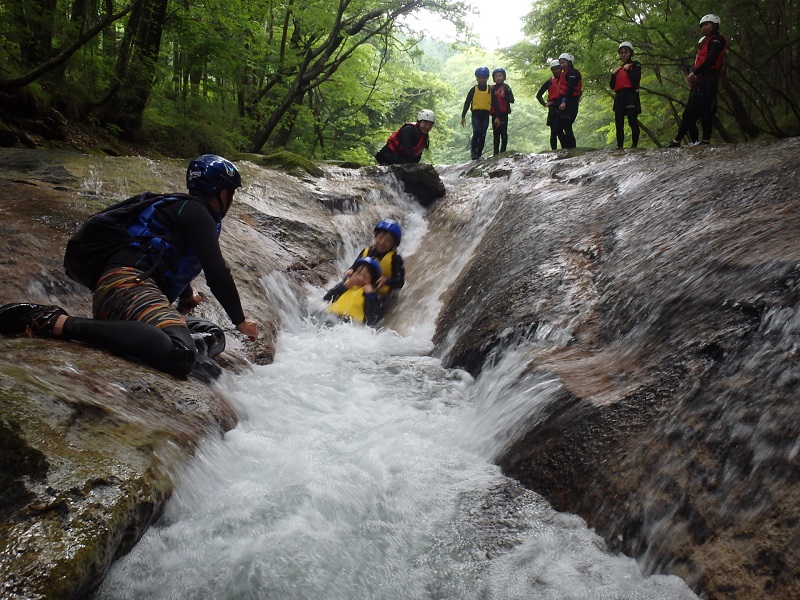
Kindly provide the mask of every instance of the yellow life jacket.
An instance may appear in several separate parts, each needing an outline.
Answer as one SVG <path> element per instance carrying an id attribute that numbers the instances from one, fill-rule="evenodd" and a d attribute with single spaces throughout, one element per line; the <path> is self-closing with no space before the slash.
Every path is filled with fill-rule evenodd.
<path id="1" fill-rule="evenodd" d="M 474 91 L 471 107 L 472 110 L 484 110 L 489 111 L 491 108 L 491 97 L 490 86 L 487 85 L 487 89 L 482 92 L 476 84 Z"/>
<path id="2" fill-rule="evenodd" d="M 395 254 L 395 250 L 389 250 L 379 261 L 381 268 L 381 274 L 388 279 L 392 277 L 392 259 Z M 377 290 L 380 295 L 385 296 L 389 295 L 393 289 L 388 285 L 383 285 Z M 366 246 L 358 258 L 368 257 L 371 246 Z"/>
<path id="3" fill-rule="evenodd" d="M 349 317 L 359 322 L 364 323 L 365 319 L 365 301 L 363 288 L 359 287 L 353 287 L 346 290 L 339 298 L 329 305 L 328 311 L 341 317 Z"/>

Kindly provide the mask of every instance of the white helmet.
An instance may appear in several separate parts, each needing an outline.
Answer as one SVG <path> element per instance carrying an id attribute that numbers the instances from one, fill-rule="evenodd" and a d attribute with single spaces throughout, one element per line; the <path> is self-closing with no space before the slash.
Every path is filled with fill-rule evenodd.
<path id="1" fill-rule="evenodd" d="M 559 60 L 561 59 L 565 59 L 569 61 L 570 63 L 574 63 L 574 57 L 572 54 L 568 53 L 563 53 L 559 56 Z"/>
<path id="2" fill-rule="evenodd" d="M 560 63 L 558 59 L 554 59 L 549 62 L 551 68 L 560 67 Z"/>
<path id="3" fill-rule="evenodd" d="M 428 121 L 435 124 L 435 116 L 433 111 L 427 109 L 423 109 L 419 111 L 417 118 L 418 121 Z"/>
<path id="4" fill-rule="evenodd" d="M 719 26 L 721 23 L 719 16 L 718 16 L 714 14 L 707 14 L 700 19 L 700 25 L 701 25 L 706 22 L 711 22 L 716 24 Z"/>
<path id="5" fill-rule="evenodd" d="M 618 45 L 618 51 L 624 47 L 629 49 L 632 55 L 634 52 L 634 48 L 631 42 L 624 41 Z"/>

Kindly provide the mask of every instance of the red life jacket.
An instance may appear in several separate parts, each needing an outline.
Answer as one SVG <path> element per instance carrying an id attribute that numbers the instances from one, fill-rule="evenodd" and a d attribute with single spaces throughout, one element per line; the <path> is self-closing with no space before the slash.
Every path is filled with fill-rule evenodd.
<path id="1" fill-rule="evenodd" d="M 567 92 L 568 87 L 566 79 L 566 74 L 573 69 L 567 69 L 561 73 L 559 80 L 559 97 L 565 97 Z M 572 96 L 577 97 L 581 96 L 582 80 L 579 80 L 573 91 Z"/>
<path id="2" fill-rule="evenodd" d="M 632 89 L 633 87 L 630 77 L 627 71 L 623 67 L 617 71 L 615 80 L 614 91 L 619 91 L 625 89 Z"/>
<path id="3" fill-rule="evenodd" d="M 503 84 L 492 86 L 492 94 L 496 100 L 497 113 L 502 114 L 510 114 L 511 110 L 511 107 L 504 95 L 500 95 L 496 93 L 498 87 L 502 87 Z M 494 110 L 492 110 L 492 114 L 496 114 Z"/>
<path id="4" fill-rule="evenodd" d="M 711 34 L 703 39 L 698 49 L 695 60 L 693 69 L 696 69 L 705 62 L 708 52 L 708 48 L 710 43 L 714 38 L 719 36 L 719 34 Z M 712 71 L 717 71 L 720 75 L 723 67 L 725 54 L 727 49 L 727 41 L 723 37 L 724 45 L 723 49 L 717 57 L 714 63 L 710 68 Z"/>
<path id="5" fill-rule="evenodd" d="M 557 100 L 559 96 L 559 78 L 555 77 L 551 77 L 550 83 L 547 94 L 548 94 L 548 101 L 553 100 Z"/>
<path id="6" fill-rule="evenodd" d="M 406 123 L 393 133 L 387 140 L 387 145 L 393 154 L 402 154 L 403 147 L 399 139 L 399 132 L 405 127 L 409 126 L 414 127 L 418 134 L 418 140 L 414 147 L 411 150 L 412 156 L 416 156 L 421 155 L 425 148 L 427 143 L 427 136 L 417 127 L 417 123 Z"/>

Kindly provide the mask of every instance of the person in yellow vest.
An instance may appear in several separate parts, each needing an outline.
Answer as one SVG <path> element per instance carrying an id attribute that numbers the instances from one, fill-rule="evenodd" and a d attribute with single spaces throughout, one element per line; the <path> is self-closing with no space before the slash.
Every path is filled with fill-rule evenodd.
<path id="1" fill-rule="evenodd" d="M 405 282 L 404 262 L 397 250 L 402 238 L 402 228 L 396 220 L 390 219 L 383 219 L 374 227 L 374 243 L 370 246 L 365 246 L 359 254 L 358 258 L 369 257 L 376 259 L 381 266 L 382 274 L 378 283 L 378 289 L 382 303 L 385 303 L 393 291 L 401 289 Z M 349 275 L 355 267 L 355 262 L 349 271 L 345 271 L 345 276 Z"/>
<path id="2" fill-rule="evenodd" d="M 475 70 L 477 84 L 469 90 L 464 103 L 461 119 L 461 128 L 467 123 L 465 119 L 467 111 L 471 110 L 472 137 L 470 150 L 472 160 L 480 159 L 483 151 L 490 118 L 490 111 L 492 107 L 491 91 L 488 85 L 489 71 L 488 67 L 482 66 Z"/>
<path id="3" fill-rule="evenodd" d="M 382 317 L 379 296 L 377 289 L 378 281 L 381 276 L 381 268 L 379 263 L 375 258 L 365 257 L 356 260 L 354 264 L 355 269 L 340 283 L 326 293 L 323 299 L 331 302 L 328 308 L 328 312 L 343 318 L 370 325 L 375 325 Z"/>

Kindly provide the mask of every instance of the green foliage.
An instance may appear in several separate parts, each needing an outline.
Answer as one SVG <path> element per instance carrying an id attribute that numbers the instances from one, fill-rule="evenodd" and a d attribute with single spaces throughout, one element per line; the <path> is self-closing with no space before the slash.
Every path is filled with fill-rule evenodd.
<path id="1" fill-rule="evenodd" d="M 391 132 L 427 107 L 438 116 L 425 159 L 438 163 L 466 162 L 471 127 L 460 127 L 461 111 L 477 65 L 504 66 L 516 98 L 509 124 L 509 150 L 529 153 L 549 149 L 546 110 L 534 99 L 540 85 L 550 77 L 547 61 L 565 51 L 573 53 L 584 80 L 584 94 L 575 130 L 580 147 L 605 147 L 615 145 L 609 72 L 617 62 L 617 43 L 626 39 L 636 47 L 635 59 L 642 62 L 642 145 L 653 145 L 671 139 L 688 93 L 685 76 L 693 61 L 701 14 L 717 12 L 731 47 L 719 101 L 718 132 L 727 141 L 800 134 L 800 88 L 796 85 L 800 51 L 800 0 L 723 0 L 634 2 L 603 0 L 536 0 L 526 21 L 527 40 L 493 53 L 469 44 L 449 45 L 430 38 L 419 40 L 398 19 L 401 14 L 426 8 L 464 26 L 465 4 L 449 0 L 355 0 L 349 4 L 322 0 L 275 2 L 271 0 L 169 0 L 157 63 L 149 67 L 153 79 L 137 138 L 160 144 L 167 151 L 187 156 L 205 151 L 229 153 L 251 147 L 260 136 L 265 148 L 284 148 L 305 157 L 370 163 Z M 139 42 L 132 12 L 85 41 L 76 52 L 38 76 L 25 88 L 8 84 L 50 60 L 102 18 L 109 3 L 89 3 L 81 14 L 75 0 L 6 0 L 0 6 L 0 89 L 11 90 L 20 111 L 55 109 L 67 119 L 106 123 L 108 130 L 131 136 L 119 123 L 105 117 L 121 96 L 117 84 L 124 81 Z M 115 13 L 127 5 L 128 0 L 110 0 Z M 143 0 L 137 7 L 156 7 L 159 0 Z M 486 145 L 491 151 L 491 128 Z"/>

